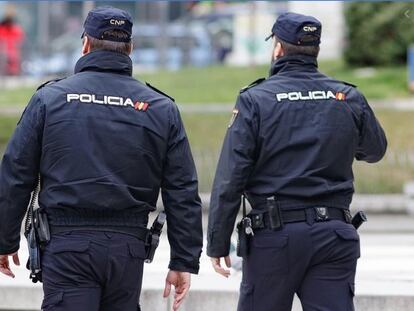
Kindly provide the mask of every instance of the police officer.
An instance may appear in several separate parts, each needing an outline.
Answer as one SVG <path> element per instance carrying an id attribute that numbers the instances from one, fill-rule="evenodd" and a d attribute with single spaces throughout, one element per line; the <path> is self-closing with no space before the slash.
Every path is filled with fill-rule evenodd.
<path id="1" fill-rule="evenodd" d="M 294 293 L 298 295 L 305 311 L 353 311 L 354 281 L 357 259 L 360 255 L 359 237 L 351 222 L 349 207 L 354 192 L 352 165 L 354 158 L 371 163 L 379 161 L 386 151 L 386 136 L 363 95 L 353 85 L 330 78 L 319 72 L 317 62 L 321 33 L 321 23 L 313 17 L 292 13 L 286 13 L 279 16 L 272 29 L 273 46 L 270 76 L 266 79 L 261 79 L 241 90 L 224 142 L 212 190 L 209 217 L 207 254 L 211 257 L 214 270 L 227 277 L 230 272 L 220 263 L 221 257 L 230 267 L 229 251 L 230 239 L 243 194 L 247 197 L 252 209 L 242 229 L 248 238 L 248 249 L 243 261 L 243 277 L 240 289 L 238 311 L 284 311 L 291 310 Z"/>
<path id="2" fill-rule="evenodd" d="M 190 273 L 198 273 L 202 243 L 201 208 L 196 173 L 189 145 L 179 112 L 173 98 L 132 78 L 131 45 L 132 18 L 127 12 L 111 7 L 91 9 L 84 23 L 82 55 L 76 65 L 74 75 L 59 81 L 50 82 L 40 87 L 30 101 L 10 140 L 1 165 L 0 182 L 0 272 L 13 277 L 7 256 L 12 256 L 17 265 L 21 223 L 30 197 L 40 174 L 41 186 L 39 201 L 40 209 L 47 214 L 52 234 L 51 240 L 44 249 L 42 261 L 44 298 L 42 309 L 60 311 L 137 310 L 141 287 L 148 216 L 155 208 L 160 189 L 167 217 L 171 255 L 164 296 L 170 295 L 171 285 L 175 286 L 174 311 L 180 306 L 190 287 Z"/>

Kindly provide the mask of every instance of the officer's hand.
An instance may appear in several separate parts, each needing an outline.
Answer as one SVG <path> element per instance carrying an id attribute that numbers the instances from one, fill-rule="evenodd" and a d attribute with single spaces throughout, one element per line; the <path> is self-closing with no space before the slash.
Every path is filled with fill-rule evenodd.
<path id="1" fill-rule="evenodd" d="M 211 257 L 211 259 L 212 265 L 215 271 L 220 274 L 227 278 L 230 276 L 230 270 L 226 270 L 226 269 L 222 267 L 220 262 L 221 260 L 221 258 L 217 258 Z M 224 259 L 226 265 L 229 269 L 231 266 L 231 261 L 229 256 L 225 256 Z"/>
<path id="2" fill-rule="evenodd" d="M 163 296 L 165 298 L 169 296 L 171 291 L 171 285 L 174 285 L 175 289 L 175 292 L 173 308 L 174 311 L 178 310 L 182 303 L 189 290 L 191 283 L 191 274 L 188 272 L 183 272 L 170 270 L 167 275 L 165 287 Z"/>
<path id="3" fill-rule="evenodd" d="M 4 274 L 13 278 L 15 277 L 14 273 L 11 271 L 9 263 L 9 258 L 7 257 L 11 256 L 13 257 L 13 261 L 15 265 L 19 266 L 20 264 L 20 263 L 17 251 L 16 253 L 5 255 L 0 255 L 0 272 Z"/>

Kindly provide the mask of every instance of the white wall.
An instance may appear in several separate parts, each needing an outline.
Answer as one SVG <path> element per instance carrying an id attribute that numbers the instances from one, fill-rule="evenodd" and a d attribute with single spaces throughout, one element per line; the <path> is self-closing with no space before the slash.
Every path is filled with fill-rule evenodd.
<path id="1" fill-rule="evenodd" d="M 265 43 L 264 39 L 271 31 L 273 25 L 277 18 L 277 12 L 289 11 L 302 14 L 314 16 L 322 22 L 321 52 L 320 59 L 336 59 L 341 57 L 344 45 L 344 41 L 346 33 L 343 8 L 343 2 L 335 1 L 299 1 L 285 2 L 282 6 L 279 2 L 279 9 L 275 8 L 275 3 L 270 1 L 258 1 L 246 3 L 235 8 L 235 14 L 233 20 L 233 27 L 234 31 L 233 44 L 234 50 L 229 56 L 228 63 L 234 65 L 263 64 L 270 63 L 271 41 Z M 255 47 L 254 52 L 250 51 L 249 46 L 254 42 Z"/>
<path id="2" fill-rule="evenodd" d="M 271 41 L 265 41 L 265 39 L 271 32 L 272 25 L 275 21 L 277 16 L 275 12 L 275 4 L 270 1 L 251 1 L 240 6 L 239 4 L 233 19 L 233 51 L 229 56 L 228 63 L 235 65 L 263 64 L 270 63 L 271 49 L 272 45 Z"/>

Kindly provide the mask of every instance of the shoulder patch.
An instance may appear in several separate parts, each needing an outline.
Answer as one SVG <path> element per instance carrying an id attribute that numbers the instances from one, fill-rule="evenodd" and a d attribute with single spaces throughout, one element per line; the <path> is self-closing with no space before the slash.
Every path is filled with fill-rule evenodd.
<path id="1" fill-rule="evenodd" d="M 256 80 L 248 85 L 244 87 L 240 90 L 240 93 L 242 93 L 251 88 L 261 83 L 267 79 L 265 78 L 260 78 Z"/>
<path id="2" fill-rule="evenodd" d="M 231 118 L 229 123 L 228 128 L 232 127 L 233 124 L 238 115 L 239 111 L 239 110 L 235 108 L 236 109 L 233 109 Z"/>
<path id="3" fill-rule="evenodd" d="M 158 93 L 165 96 L 170 99 L 174 102 L 175 102 L 175 99 L 172 97 L 163 92 L 151 85 L 147 82 L 146 81 L 146 85 L 153 90 Z"/>
<path id="4" fill-rule="evenodd" d="M 45 82 L 39 86 L 36 90 L 37 91 L 42 88 L 48 85 L 50 85 L 66 78 L 66 77 L 63 78 L 53 79 Z"/>
<path id="5" fill-rule="evenodd" d="M 346 85 L 357 88 L 357 86 L 351 83 L 344 81 L 339 81 L 345 84 Z"/>

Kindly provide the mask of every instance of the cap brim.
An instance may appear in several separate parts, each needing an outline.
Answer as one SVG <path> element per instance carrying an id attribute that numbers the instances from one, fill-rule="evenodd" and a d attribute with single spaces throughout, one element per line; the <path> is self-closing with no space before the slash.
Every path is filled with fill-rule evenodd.
<path id="1" fill-rule="evenodd" d="M 267 41 L 273 37 L 275 35 L 273 33 L 271 34 L 267 37 L 266 36 L 265 41 Z"/>

